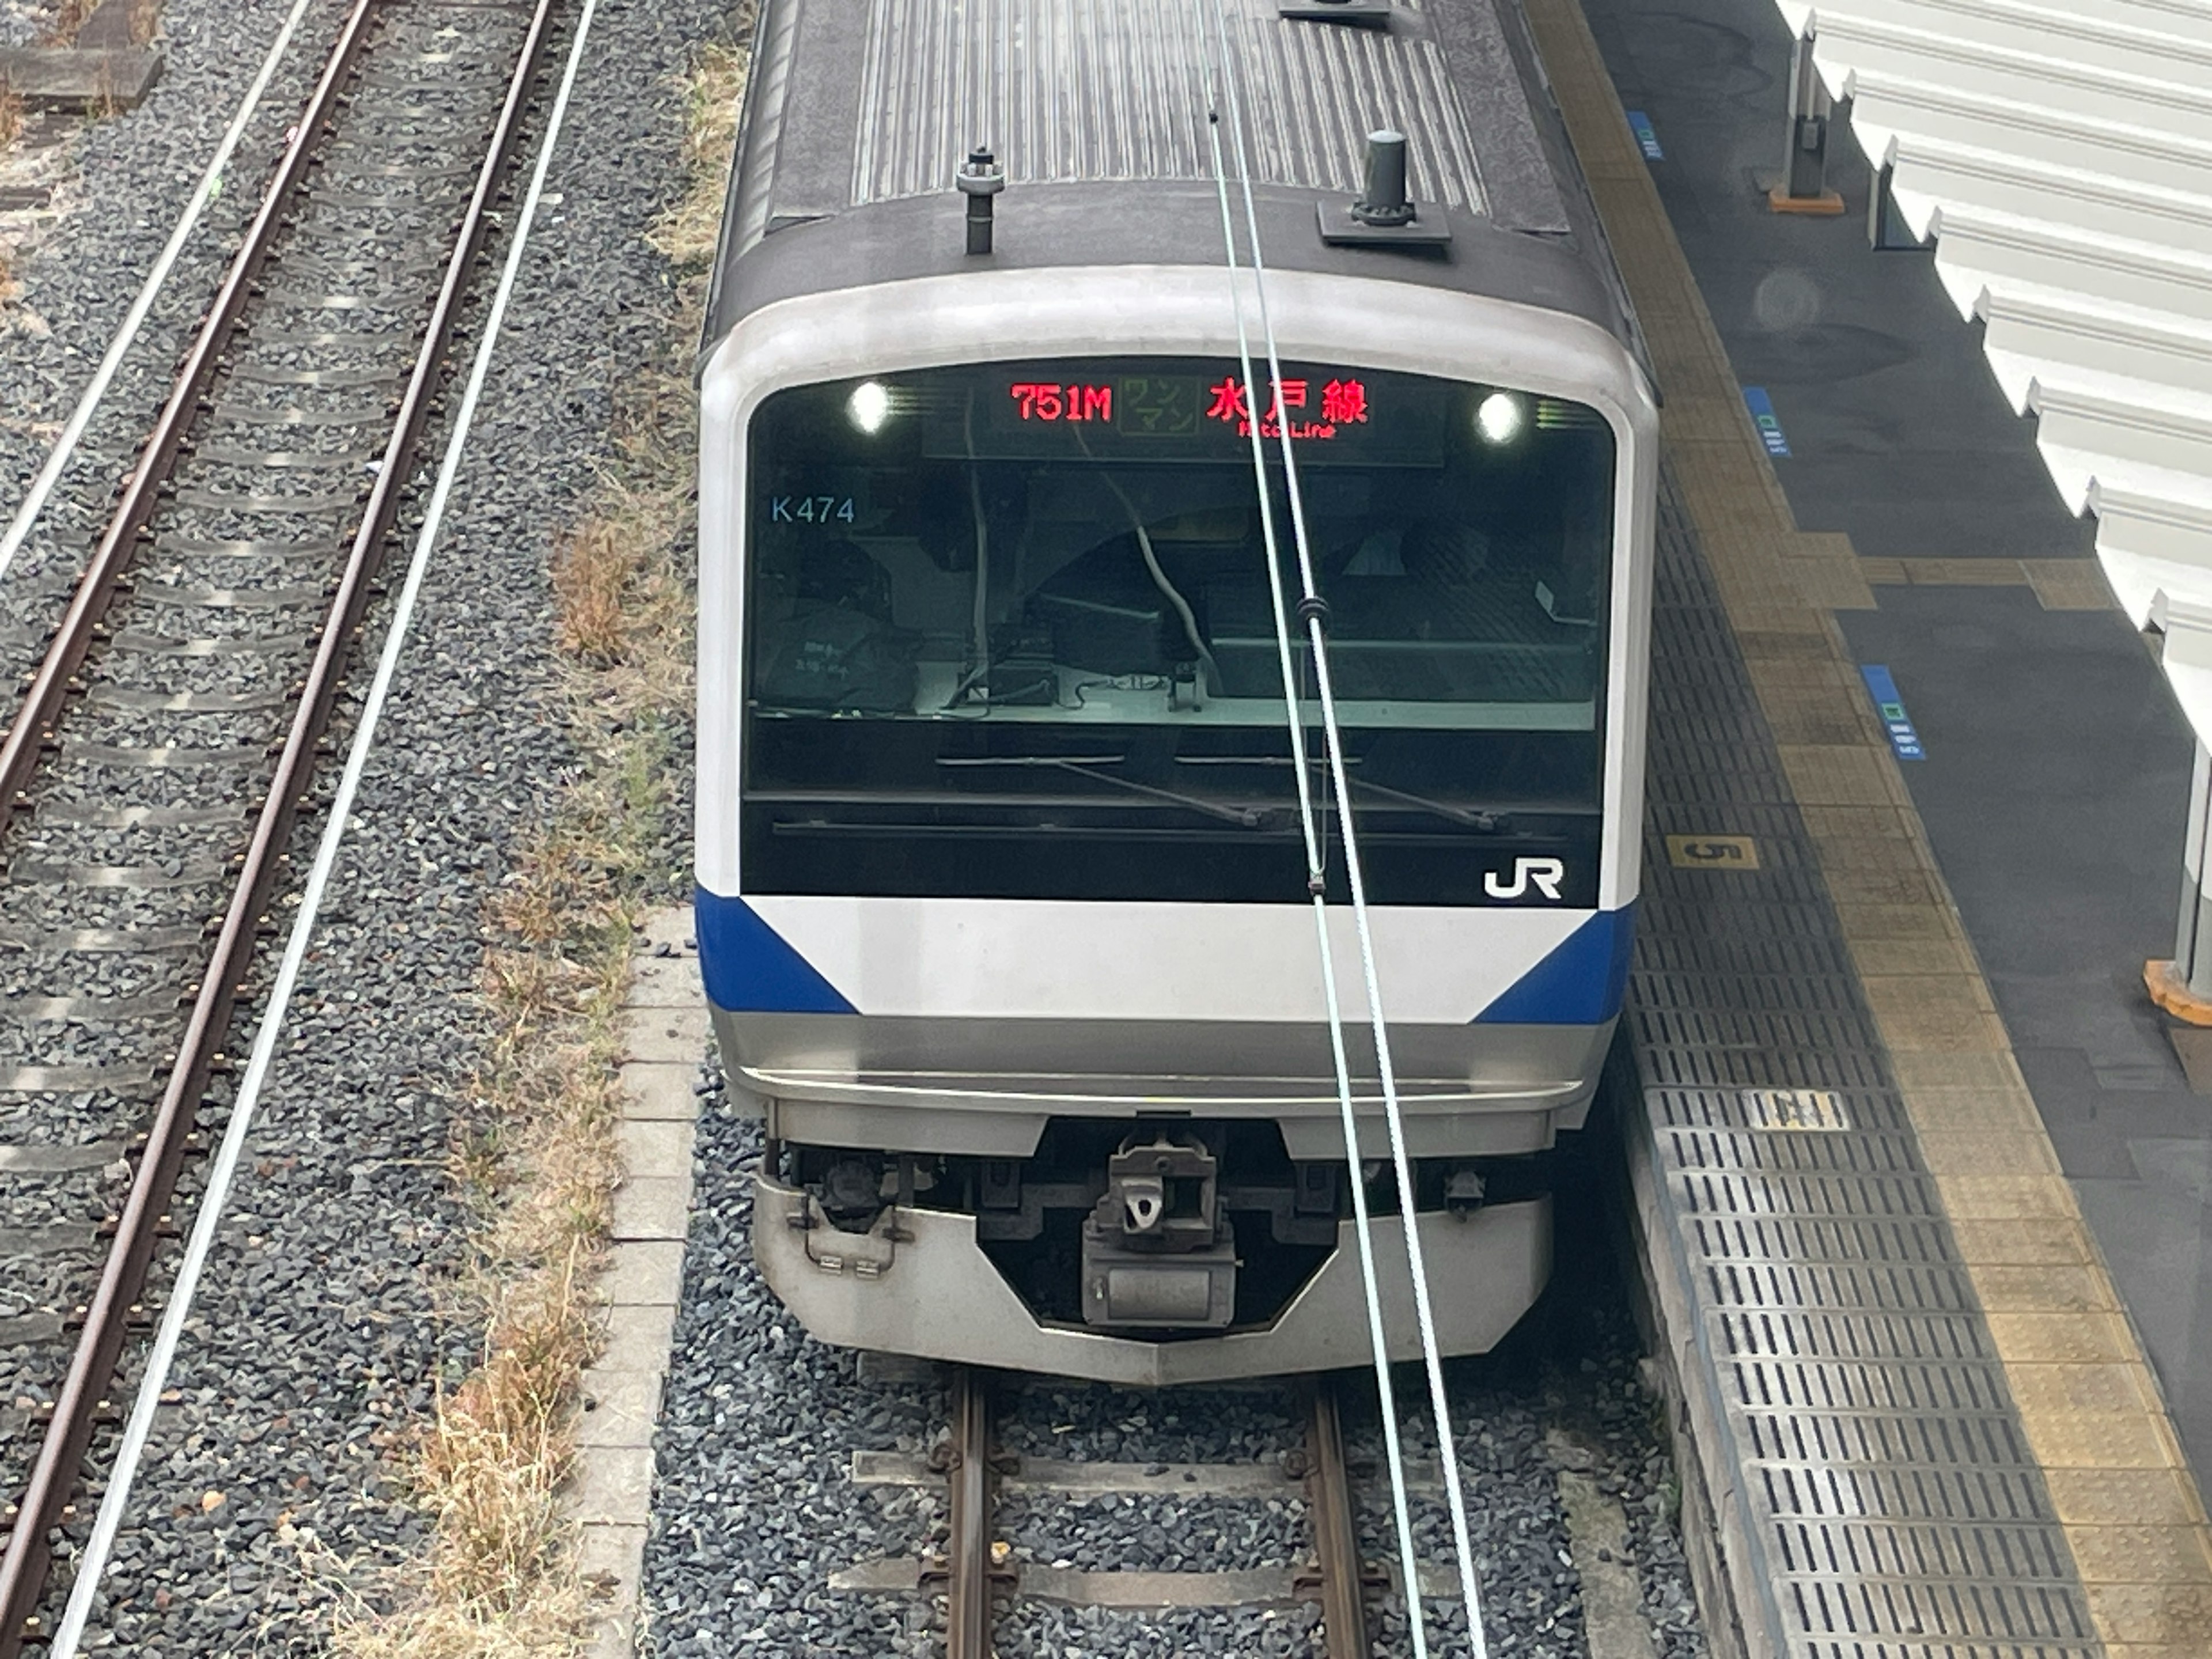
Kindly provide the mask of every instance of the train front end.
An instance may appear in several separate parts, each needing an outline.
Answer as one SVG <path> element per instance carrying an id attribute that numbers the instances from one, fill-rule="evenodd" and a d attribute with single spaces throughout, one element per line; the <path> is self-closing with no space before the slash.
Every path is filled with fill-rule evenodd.
<path id="1" fill-rule="evenodd" d="M 1334 824 L 1322 845 L 1335 974 L 1350 1027 L 1359 1147 L 1346 1155 L 1287 721 L 1293 700 L 1313 757 L 1325 753 L 1304 640 L 1278 641 L 1267 538 L 1272 518 L 1286 605 L 1295 607 L 1298 523 L 1322 598 L 1353 809 L 1442 1341 L 1448 1352 L 1487 1349 L 1526 1311 L 1549 1271 L 1551 1148 L 1585 1113 L 1621 1001 L 1636 889 L 1654 483 L 1654 414 L 1643 375 L 1606 331 L 1544 308 L 1378 281 L 1285 272 L 1267 278 L 1281 372 L 1241 365 L 1229 277 L 1218 268 L 1154 265 L 933 277 L 781 300 L 745 317 L 715 350 L 702 383 L 698 940 L 719 1045 L 733 1097 L 765 1117 L 769 1151 L 755 1182 L 755 1255 L 777 1294 L 817 1336 L 861 1348 L 1140 1384 L 1313 1370 L 1361 1363 L 1367 1344 L 1348 1183 L 1369 1183 L 1393 1343 L 1418 1352 L 1362 983 Z M 1278 448 L 1285 424 L 1298 462 L 1296 514 Z"/>

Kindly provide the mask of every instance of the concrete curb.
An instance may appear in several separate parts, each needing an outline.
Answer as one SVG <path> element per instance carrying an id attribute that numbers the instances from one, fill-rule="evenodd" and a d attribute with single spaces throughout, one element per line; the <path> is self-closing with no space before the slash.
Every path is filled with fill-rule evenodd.
<path id="1" fill-rule="evenodd" d="M 568 1516 L 579 1526 L 578 1563 L 596 1601 L 586 1659 L 633 1659 L 643 1556 L 651 1511 L 654 1437 L 672 1344 L 693 1182 L 691 1157 L 697 1097 L 692 1091 L 708 1030 L 690 907 L 659 913 L 648 921 L 627 994 L 622 1144 L 626 1175 L 614 1198 L 613 1243 L 602 1288 L 606 1339 L 602 1358 L 584 1372 L 576 1464 L 568 1493 Z"/>

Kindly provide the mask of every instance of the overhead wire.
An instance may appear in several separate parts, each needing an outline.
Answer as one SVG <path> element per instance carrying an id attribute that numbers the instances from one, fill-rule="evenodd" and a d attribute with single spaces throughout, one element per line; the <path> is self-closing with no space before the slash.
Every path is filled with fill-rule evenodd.
<path id="1" fill-rule="evenodd" d="M 1298 613 L 1306 629 L 1369 1013 L 1424 1362 L 1473 1659 L 1489 1659 L 1474 1559 L 1419 1231 L 1402 1113 L 1383 1006 L 1327 647 L 1324 605 L 1318 592 L 1287 410 L 1281 407 L 1282 367 L 1270 307 L 1233 51 L 1222 0 L 1211 0 L 1221 52 L 1226 112 L 1243 207 L 1253 286 L 1268 367 L 1301 590 Z M 1279 647 L 1320 943 L 1325 1000 L 1335 1063 L 1367 1304 L 1400 1540 L 1408 1618 L 1417 1659 L 1426 1654 L 1418 1566 L 1413 1555 L 1364 1192 L 1341 1014 L 1335 983 L 1304 748 L 1262 441 L 1265 422 L 1254 377 L 1218 131 L 1221 112 L 1213 106 L 1212 51 L 1205 51 L 1209 133 L 1224 219 L 1224 230 Z"/>
<path id="2" fill-rule="evenodd" d="M 1268 583 L 1317 946 L 1322 986 L 1346 1157 L 1346 1172 L 1390 1487 L 1394 1522 L 1414 1659 L 1426 1659 L 1427 1644 L 1417 1553 L 1379 1285 L 1371 1218 L 1365 1192 L 1345 1027 L 1329 931 L 1322 830 L 1314 803 L 1301 705 L 1301 680 L 1291 647 L 1291 631 L 1284 599 L 1283 567 L 1269 483 L 1223 148 L 1212 47 L 1203 27 L 1200 29 L 1207 133 L 1220 212 L 1262 536 L 1268 567 Z M 1220 31 L 1231 122 L 1241 177 L 1245 167 L 1229 44 L 1224 27 Z M 1255 229 L 1251 236 L 1255 291 L 1263 282 Z M 1347 798 L 1339 769 L 1337 794 L 1346 806 L 1346 852 L 1352 852 Z M 1471 1601 L 1468 1610 L 1479 1655 L 1483 1652 L 1479 1615 Z M 1303 515 L 1293 495 L 1294 529 L 1303 543 Z M 1370 1004 L 1378 1009 L 1370 962 L 1368 971 Z M 1446 1468 L 1453 1462 L 1449 1437 L 1443 1438 Z M 1326 730 L 1334 750 L 1333 705 L 1324 705 L 1333 716 Z M 1215 23 L 1221 25 L 1219 0 L 1213 0 Z M 1300 570 L 1310 570 L 1301 544 Z M 1433 1347 L 1432 1334 L 1425 1324 L 1425 1343 Z M 1274 360 L 1272 329 L 1267 340 L 1271 364 Z M 1243 179 L 1249 210 L 1250 183 Z M 1316 655 L 1323 649 L 1316 634 Z"/>

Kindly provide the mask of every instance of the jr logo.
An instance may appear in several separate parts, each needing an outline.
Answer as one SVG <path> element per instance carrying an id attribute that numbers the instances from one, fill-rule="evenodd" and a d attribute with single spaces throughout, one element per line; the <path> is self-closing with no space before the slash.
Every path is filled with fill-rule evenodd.
<path id="1" fill-rule="evenodd" d="M 1566 872 L 1563 860 L 1552 858 L 1516 857 L 1510 887 L 1495 870 L 1485 872 L 1484 889 L 1486 895 L 1498 899 L 1520 898 L 1532 884 L 1546 899 L 1557 902 L 1560 899 L 1559 886 Z"/>

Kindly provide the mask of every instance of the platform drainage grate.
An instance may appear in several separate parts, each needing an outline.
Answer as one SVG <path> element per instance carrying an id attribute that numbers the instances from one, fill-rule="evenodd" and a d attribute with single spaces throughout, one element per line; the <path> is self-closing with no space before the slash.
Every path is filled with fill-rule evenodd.
<path id="1" fill-rule="evenodd" d="M 1751 1548 L 1741 1572 L 1787 1659 L 2094 1659 L 2101 1651 L 2053 1508 L 1856 976 L 1735 645 L 1670 477 L 1663 486 L 1654 647 L 1655 708 L 1644 900 L 1627 1014 L 1664 1211 L 1675 1232 L 1725 1446 L 1716 1449 Z M 1670 837 L 1753 839 L 1759 859 L 1671 857 Z"/>

